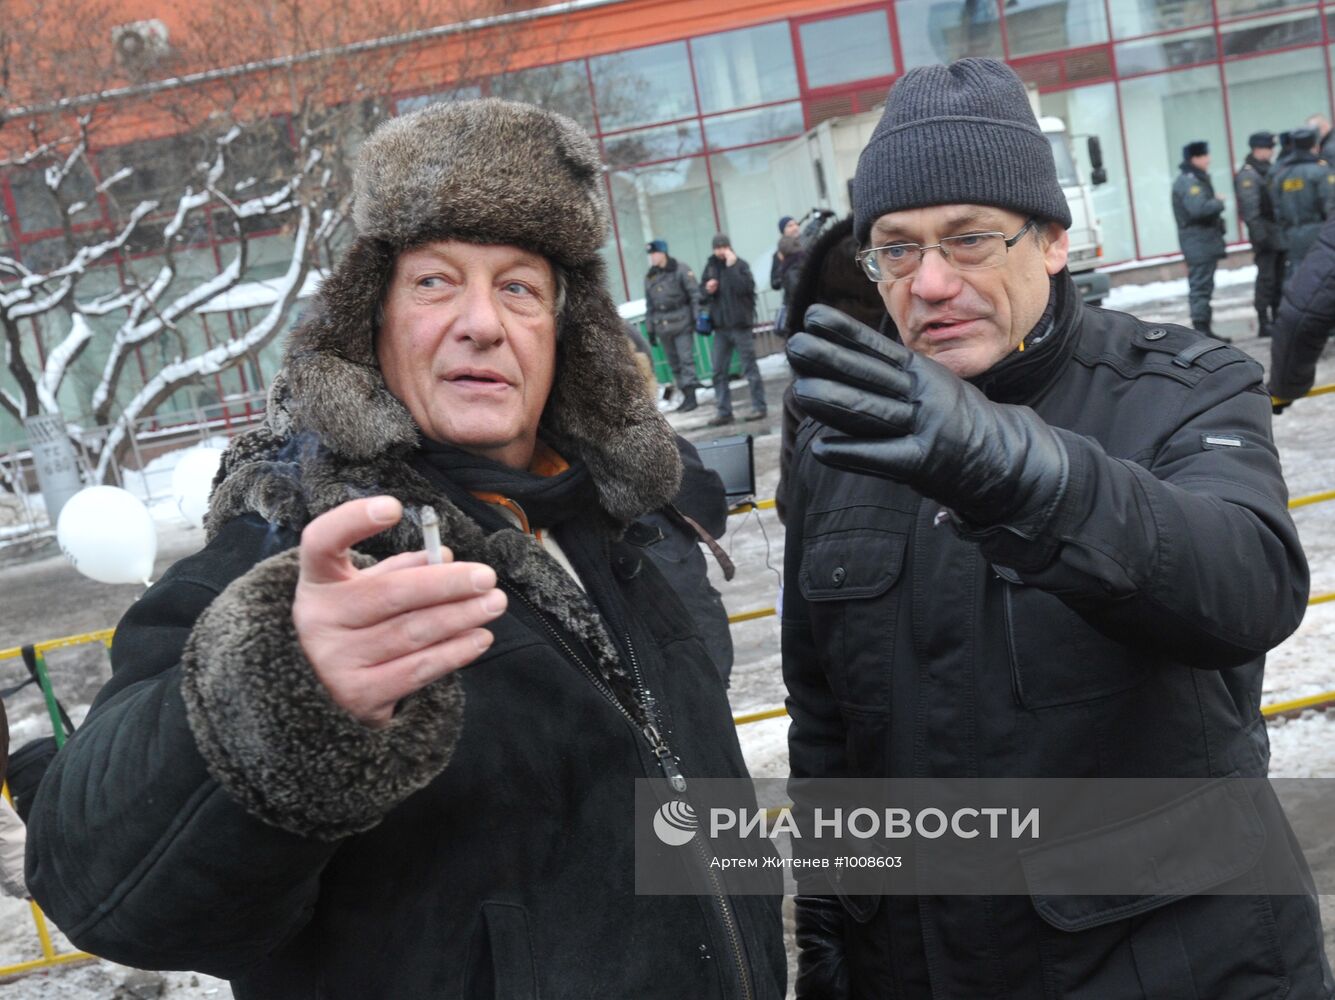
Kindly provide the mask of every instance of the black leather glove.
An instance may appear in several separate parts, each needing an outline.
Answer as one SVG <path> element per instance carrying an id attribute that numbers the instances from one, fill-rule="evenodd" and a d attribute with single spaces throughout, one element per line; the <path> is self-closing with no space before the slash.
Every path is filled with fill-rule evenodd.
<path id="1" fill-rule="evenodd" d="M 844 932 L 849 916 L 837 897 L 797 895 L 795 899 L 795 938 L 798 951 L 798 967 L 795 989 L 796 1000 L 846 1000 L 850 993 L 845 952 Z"/>
<path id="2" fill-rule="evenodd" d="M 992 403 L 982 392 L 943 367 L 828 306 L 814 305 L 806 312 L 806 332 L 795 334 L 788 342 L 788 360 L 798 374 L 794 393 L 802 410 L 848 437 L 818 438 L 812 451 L 824 464 L 899 481 L 949 508 L 970 527 L 1003 526 L 1025 538 L 1034 539 L 1047 523 L 1065 489 L 1068 466 L 1066 447 L 1052 428 L 1027 407 Z"/>

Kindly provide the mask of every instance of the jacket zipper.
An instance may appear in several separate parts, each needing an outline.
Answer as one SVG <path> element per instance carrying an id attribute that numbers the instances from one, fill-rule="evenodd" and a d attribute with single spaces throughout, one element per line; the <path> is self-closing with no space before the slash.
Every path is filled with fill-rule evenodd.
<path id="1" fill-rule="evenodd" d="M 551 624 L 544 615 L 526 596 L 504 581 L 500 581 L 501 588 L 518 598 L 533 614 L 567 657 L 591 682 L 609 703 L 641 733 L 674 792 L 683 795 L 687 788 L 686 779 L 676 764 L 675 756 L 652 720 L 641 727 L 630 713 Z M 710 856 L 699 837 L 693 839 L 720 909 L 745 1000 L 751 1000 L 754 996 L 748 971 L 742 952 L 739 932 L 731 906 L 714 871 L 710 866 Z M 633 679 L 637 690 L 646 703 L 646 712 L 652 716 L 651 699 L 646 690 L 630 636 L 625 634 L 625 643 L 630 655 Z"/>

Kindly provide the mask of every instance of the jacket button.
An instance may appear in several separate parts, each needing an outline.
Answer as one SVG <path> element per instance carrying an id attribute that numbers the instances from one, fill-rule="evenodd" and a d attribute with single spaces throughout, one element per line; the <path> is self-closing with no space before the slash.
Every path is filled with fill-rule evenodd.
<path id="1" fill-rule="evenodd" d="M 832 572 L 831 577 L 835 586 L 841 586 L 845 579 L 846 575 L 845 569 L 841 566 L 838 566 Z"/>
<path id="2" fill-rule="evenodd" d="M 1167 334 L 1166 329 L 1160 328 L 1155 328 L 1148 331 L 1145 335 L 1146 340 L 1156 341 L 1164 338 Z"/>

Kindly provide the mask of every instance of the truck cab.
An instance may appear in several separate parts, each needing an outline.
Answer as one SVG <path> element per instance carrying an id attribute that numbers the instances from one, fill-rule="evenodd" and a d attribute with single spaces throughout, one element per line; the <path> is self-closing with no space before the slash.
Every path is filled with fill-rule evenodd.
<path id="1" fill-rule="evenodd" d="M 848 185 L 855 173 L 858 157 L 879 120 L 883 109 L 877 108 L 872 111 L 824 120 L 778 151 L 769 162 L 779 204 L 813 207 L 805 218 L 819 218 L 822 212 L 841 217 L 852 211 Z M 1065 123 L 1060 118 L 1037 115 L 1037 91 L 1029 93 L 1040 127 L 1050 144 L 1060 183 L 1071 213 L 1069 270 L 1086 303 L 1098 306 L 1109 291 L 1109 276 L 1095 270 L 1102 261 L 1101 229 L 1094 209 L 1092 187 L 1106 180 L 1098 138 L 1089 136 L 1087 146 L 1090 176 L 1087 183 L 1079 175 Z"/>

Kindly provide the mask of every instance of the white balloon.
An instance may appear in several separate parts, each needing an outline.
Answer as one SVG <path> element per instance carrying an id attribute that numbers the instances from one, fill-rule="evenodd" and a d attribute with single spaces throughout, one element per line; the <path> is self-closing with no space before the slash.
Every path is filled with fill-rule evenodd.
<path id="1" fill-rule="evenodd" d="M 157 546 L 156 528 L 149 512 L 140 500 L 125 490 L 110 486 L 100 485 L 83 489 L 69 500 L 60 511 L 57 527 L 57 541 L 64 555 L 80 573 L 99 582 L 115 584 L 147 582 L 151 577 Z"/>
<path id="2" fill-rule="evenodd" d="M 207 510 L 213 477 L 216 473 L 223 453 L 221 449 L 204 446 L 188 449 L 180 458 L 172 472 L 171 489 L 179 509 L 186 520 L 196 527 L 201 527 Z"/>

